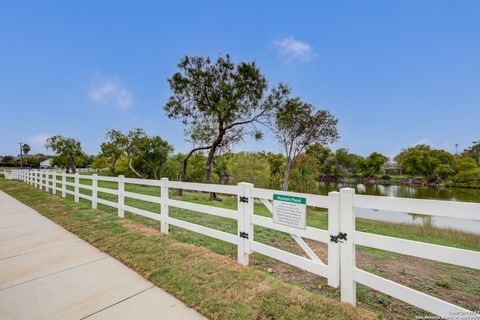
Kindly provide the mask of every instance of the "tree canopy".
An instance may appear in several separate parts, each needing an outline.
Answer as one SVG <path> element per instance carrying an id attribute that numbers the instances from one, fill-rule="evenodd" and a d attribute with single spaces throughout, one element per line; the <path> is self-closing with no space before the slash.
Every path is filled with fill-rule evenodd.
<path id="1" fill-rule="evenodd" d="M 228 161 L 228 167 L 230 178 L 232 183 L 249 182 L 261 188 L 267 188 L 270 181 L 270 166 L 268 161 L 261 154 L 252 152 L 240 152 L 233 155 Z"/>
<path id="2" fill-rule="evenodd" d="M 318 144 L 322 145 L 331 143 L 337 140 L 339 136 L 336 126 L 338 121 L 328 110 L 316 110 L 311 104 L 303 102 L 299 97 L 290 98 L 290 88 L 282 87 L 282 91 L 277 97 L 278 100 L 274 123 L 274 131 L 277 138 L 283 148 L 286 159 L 286 164 L 284 172 L 283 190 L 288 190 L 288 184 L 290 172 L 298 157 L 311 145 Z"/>
<path id="3" fill-rule="evenodd" d="M 472 146 L 468 148 L 464 151 L 464 155 L 466 155 L 472 157 L 480 166 L 480 140 L 476 141 L 474 141 Z"/>
<path id="4" fill-rule="evenodd" d="M 429 145 L 421 144 L 403 150 L 395 157 L 395 161 L 402 166 L 405 173 L 413 176 L 418 175 L 428 177 L 433 179 L 439 177 L 435 175 L 435 169 L 442 164 L 452 166 L 455 160 L 453 155 L 447 151 L 432 149 Z"/>
<path id="5" fill-rule="evenodd" d="M 66 138 L 60 135 L 56 135 L 48 138 L 45 146 L 55 152 L 59 158 L 59 163 L 63 163 L 65 167 L 67 172 L 75 173 L 76 171 L 75 160 L 77 157 L 82 155 L 82 151 L 81 144 L 78 140 L 71 138 Z"/>
<path id="6" fill-rule="evenodd" d="M 101 144 L 101 156 L 105 159 L 104 162 L 108 162 L 111 173 L 115 175 L 120 172 L 124 174 L 126 169 L 118 170 L 116 165 L 120 162 L 123 168 L 124 163 L 128 163 L 128 169 L 138 177 L 143 178 L 152 178 L 159 179 L 162 174 L 169 156 L 173 152 L 173 148 L 169 143 L 158 136 L 148 136 L 143 129 L 136 128 L 125 133 L 114 129 L 109 130 L 106 135 L 107 141 Z"/>
<path id="7" fill-rule="evenodd" d="M 31 149 L 30 145 L 26 144 L 23 144 L 22 147 L 22 151 L 24 155 L 28 155 L 31 150 Z"/>
<path id="8" fill-rule="evenodd" d="M 362 174 L 366 177 L 371 177 L 380 172 L 382 168 L 388 160 L 388 157 L 385 156 L 377 152 L 373 152 L 366 158 L 362 161 L 361 166 Z"/>
<path id="9" fill-rule="evenodd" d="M 182 59 L 178 65 L 179 70 L 168 80 L 172 93 L 164 108 L 168 117 L 181 120 L 186 127 L 186 134 L 194 145 L 196 150 L 209 150 L 205 167 L 205 182 L 210 184 L 213 159 L 219 149 L 226 148 L 243 139 L 244 135 L 250 133 L 256 138 L 262 138 L 258 125 L 266 121 L 273 107 L 270 103 L 270 99 L 264 99 L 267 89 L 267 81 L 254 62 L 246 62 L 234 63 L 228 54 L 224 57 L 220 57 L 214 62 L 209 58 L 195 56 L 191 57 L 187 56 Z"/>

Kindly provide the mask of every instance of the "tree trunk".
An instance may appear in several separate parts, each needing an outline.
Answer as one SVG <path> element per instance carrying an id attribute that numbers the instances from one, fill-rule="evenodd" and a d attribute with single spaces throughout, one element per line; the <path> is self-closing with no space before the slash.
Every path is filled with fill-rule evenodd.
<path id="1" fill-rule="evenodd" d="M 185 182 L 188 163 L 189 158 L 197 151 L 201 150 L 205 150 L 211 148 L 211 146 L 207 146 L 205 147 L 201 147 L 193 148 L 182 161 L 182 169 L 180 175 L 180 181 L 183 182 Z M 178 196 L 182 196 L 183 194 L 183 189 L 177 189 L 176 194 Z"/>
<path id="2" fill-rule="evenodd" d="M 66 170 L 71 171 L 72 174 L 75 174 L 76 172 L 74 161 L 74 158 L 70 156 L 69 158 L 68 165 L 68 169 Z"/>
<path id="3" fill-rule="evenodd" d="M 111 168 L 112 176 L 115 176 L 115 167 L 116 163 L 118 160 L 119 159 L 115 159 L 112 164 Z"/>
<path id="4" fill-rule="evenodd" d="M 211 168 L 212 164 L 216 151 L 218 147 L 222 142 L 225 134 L 225 130 L 224 129 L 220 129 L 220 131 L 216 139 L 212 145 L 209 152 L 205 168 L 205 182 L 209 184 L 210 182 L 211 184 Z M 217 198 L 216 193 L 212 192 L 210 194 L 210 198 L 212 201 L 217 200 Z"/>
<path id="5" fill-rule="evenodd" d="M 186 173 L 187 169 L 188 161 L 193 152 L 192 151 L 183 159 L 182 164 L 182 169 L 180 175 L 180 181 L 183 182 L 185 181 L 186 177 Z M 180 197 L 183 196 L 183 189 L 177 189 L 176 194 L 176 195 Z"/>
<path id="6" fill-rule="evenodd" d="M 205 182 L 209 184 L 211 183 L 211 166 L 213 161 L 214 155 L 216 151 L 216 146 L 215 146 L 211 148 L 209 153 L 208 156 L 205 169 Z M 216 193 L 211 192 L 210 194 L 210 198 L 212 201 L 217 200 L 217 198 Z"/>
<path id="7" fill-rule="evenodd" d="M 293 161 L 291 160 L 287 160 L 286 167 L 284 173 L 284 177 L 282 186 L 282 190 L 284 191 L 288 191 L 289 182 L 289 178 L 291 171 L 293 163 Z"/>
<path id="8" fill-rule="evenodd" d="M 144 177 L 140 174 L 134 169 L 132 164 L 133 158 L 130 158 L 129 161 L 129 167 L 138 177 L 142 178 Z"/>

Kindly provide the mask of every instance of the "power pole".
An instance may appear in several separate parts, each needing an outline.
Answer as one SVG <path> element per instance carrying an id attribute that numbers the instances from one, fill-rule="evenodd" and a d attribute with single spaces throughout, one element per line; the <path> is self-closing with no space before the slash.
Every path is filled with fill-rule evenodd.
<path id="1" fill-rule="evenodd" d="M 20 148 L 20 166 L 22 170 L 23 168 L 23 143 L 21 142 L 19 142 Z"/>

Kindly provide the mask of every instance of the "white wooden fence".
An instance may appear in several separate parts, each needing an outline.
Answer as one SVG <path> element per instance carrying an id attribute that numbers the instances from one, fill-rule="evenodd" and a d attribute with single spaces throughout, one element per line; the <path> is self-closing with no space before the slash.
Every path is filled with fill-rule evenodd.
<path id="1" fill-rule="evenodd" d="M 170 181 L 166 178 L 155 180 L 89 175 L 69 174 L 35 170 L 17 170 L 5 175 L 6 178 L 21 180 L 52 193 L 61 192 L 61 196 L 72 195 L 77 203 L 81 197 L 90 201 L 94 209 L 98 203 L 117 208 L 119 217 L 123 218 L 126 211 L 160 221 L 162 232 L 167 233 L 172 225 L 231 243 L 237 246 L 238 262 L 244 265 L 249 265 L 249 255 L 254 251 L 326 278 L 331 287 L 341 287 L 341 301 L 356 305 L 356 286 L 357 282 L 444 318 L 480 319 L 480 315 L 450 303 L 357 268 L 355 260 L 356 256 L 355 246 L 359 245 L 480 270 L 480 252 L 355 231 L 355 208 L 363 208 L 416 213 L 428 215 L 476 220 L 480 220 L 480 204 L 463 202 L 411 199 L 377 196 L 355 195 L 354 189 L 344 188 L 337 192 L 331 192 L 326 196 L 279 191 L 256 188 L 250 183 L 240 183 L 236 185 L 218 185 Z M 304 230 L 274 223 L 271 218 L 254 214 L 254 201 L 261 201 L 271 212 L 273 208 L 271 201 L 274 193 L 305 198 L 308 206 L 328 209 L 328 231 L 307 226 Z M 169 198 L 169 188 L 228 194 L 238 197 L 237 210 L 227 209 L 177 200 Z M 169 216 L 169 207 L 175 207 L 236 220 L 238 228 L 236 235 L 177 219 Z M 254 240 L 254 225 L 289 233 L 309 258 L 303 257 Z M 126 205 L 125 197 L 161 204 L 161 212 L 152 212 Z M 125 183 L 159 187 L 160 191 L 158 197 L 125 191 Z M 319 241 L 328 244 L 328 264 L 321 260 L 302 238 Z M 118 183 L 117 189 L 102 188 L 98 186 L 98 181 L 109 181 Z M 117 202 L 108 201 L 97 196 L 98 192 L 117 195 Z M 92 185 L 80 184 L 80 179 L 92 179 Z M 91 189 L 91 196 L 80 193 L 80 189 Z M 75 182 L 68 182 L 66 177 L 73 178 Z M 74 190 L 68 190 L 66 186 L 71 186 Z"/>

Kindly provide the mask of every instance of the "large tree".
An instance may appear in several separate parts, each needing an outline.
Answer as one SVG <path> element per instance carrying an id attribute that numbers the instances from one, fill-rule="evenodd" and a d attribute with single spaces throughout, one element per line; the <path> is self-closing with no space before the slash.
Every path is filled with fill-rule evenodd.
<path id="1" fill-rule="evenodd" d="M 251 152 L 240 152 L 232 155 L 228 162 L 228 169 L 230 174 L 230 178 L 233 183 L 245 182 L 249 182 L 260 188 L 265 188 L 269 186 L 270 180 L 270 166 L 268 161 L 263 154 Z"/>
<path id="2" fill-rule="evenodd" d="M 402 166 L 405 173 L 414 176 L 420 175 L 428 178 L 437 179 L 438 177 L 435 173 L 435 169 L 440 165 L 447 165 L 453 167 L 455 158 L 452 154 L 444 150 L 432 149 L 429 145 L 422 144 L 402 150 L 394 159 L 397 163 Z"/>
<path id="3" fill-rule="evenodd" d="M 328 157 L 327 161 L 327 165 L 325 166 L 326 172 L 330 172 L 332 174 L 337 177 L 346 177 L 358 174 L 361 168 L 361 165 L 364 160 L 362 156 L 352 153 L 350 153 L 348 149 L 344 148 L 338 148 L 332 155 Z"/>
<path id="4" fill-rule="evenodd" d="M 292 169 L 299 156 L 310 146 L 314 144 L 326 144 L 334 142 L 339 137 L 336 126 L 338 121 L 328 110 L 316 110 L 311 104 L 303 102 L 299 97 L 290 98 L 290 90 L 285 90 L 281 93 L 283 97 L 277 105 L 277 110 L 275 118 L 274 130 L 278 140 L 282 146 L 284 150 L 286 161 L 284 172 L 282 190 L 288 190 L 289 177 Z"/>
<path id="5" fill-rule="evenodd" d="M 372 177 L 376 174 L 380 173 L 380 172 L 382 168 L 388 160 L 388 158 L 378 152 L 373 152 L 366 158 L 361 162 L 361 170 L 363 174 L 364 177 Z"/>
<path id="6" fill-rule="evenodd" d="M 119 159 L 123 156 L 125 152 L 125 148 L 127 144 L 127 139 L 125 135 L 121 132 L 115 129 L 111 129 L 106 133 L 106 137 L 107 141 L 101 144 L 101 156 L 102 156 L 110 160 L 110 170 L 112 175 L 116 175 L 116 165 Z"/>
<path id="7" fill-rule="evenodd" d="M 66 138 L 60 135 L 56 135 L 51 137 L 47 139 L 45 146 L 49 149 L 53 151 L 61 158 L 62 158 L 65 164 L 66 172 L 69 173 L 69 172 L 74 173 L 76 172 L 75 162 L 75 158 L 82 155 L 81 143 L 77 140 L 72 138 Z"/>
<path id="8" fill-rule="evenodd" d="M 112 129 L 108 131 L 106 135 L 107 141 L 100 146 L 102 150 L 101 155 L 109 159 L 112 173 L 115 174 L 115 165 L 122 157 L 128 159 L 128 167 L 132 173 L 141 178 L 152 178 L 156 179 L 160 178 L 168 157 L 173 150 L 173 147 L 159 136 L 148 136 L 143 129 L 137 128 L 129 131 L 125 134 L 117 130 Z"/>
<path id="9" fill-rule="evenodd" d="M 148 137 L 148 135 L 139 141 L 138 150 L 137 154 L 133 159 L 133 165 L 141 175 L 144 178 L 150 177 L 156 179 L 160 179 L 163 173 L 168 157 L 173 151 L 173 147 L 159 136 Z"/>
<path id="10" fill-rule="evenodd" d="M 214 62 L 204 57 L 184 57 L 178 65 L 179 71 L 168 80 L 172 94 L 164 108 L 169 118 L 181 119 L 186 128 L 187 137 L 197 146 L 187 155 L 186 160 L 195 152 L 199 150 L 209 150 L 205 167 L 205 183 L 211 183 L 211 176 L 212 162 L 218 150 L 239 141 L 248 133 L 252 133 L 257 138 L 261 138 L 256 125 L 265 122 L 273 105 L 263 100 L 267 87 L 267 81 L 254 62 L 246 62 L 234 63 L 227 54 L 225 57 L 220 57 Z M 186 161 L 183 164 L 183 178 L 186 171 Z M 215 198 L 214 193 L 211 198 Z"/>
<path id="11" fill-rule="evenodd" d="M 478 141 L 474 141 L 472 146 L 468 148 L 464 151 L 464 155 L 466 155 L 472 157 L 478 163 L 476 164 L 480 164 L 480 140 Z"/>

